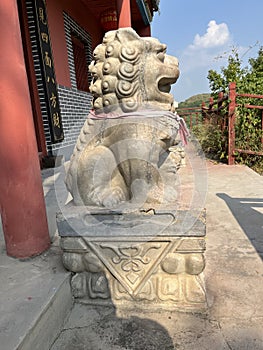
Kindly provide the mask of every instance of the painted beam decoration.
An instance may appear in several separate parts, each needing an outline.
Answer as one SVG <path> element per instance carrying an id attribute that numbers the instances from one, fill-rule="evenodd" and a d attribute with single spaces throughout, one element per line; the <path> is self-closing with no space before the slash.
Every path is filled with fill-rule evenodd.
<path id="1" fill-rule="evenodd" d="M 51 136 L 52 142 L 57 143 L 63 141 L 64 137 L 61 114 L 59 104 L 59 100 L 56 81 L 53 58 L 51 45 L 47 19 L 45 0 L 35 0 L 35 7 L 37 23 L 37 29 L 39 37 L 39 47 L 41 59 L 43 79 L 45 80 L 45 84 L 44 84 L 46 99 L 48 114 Z"/>

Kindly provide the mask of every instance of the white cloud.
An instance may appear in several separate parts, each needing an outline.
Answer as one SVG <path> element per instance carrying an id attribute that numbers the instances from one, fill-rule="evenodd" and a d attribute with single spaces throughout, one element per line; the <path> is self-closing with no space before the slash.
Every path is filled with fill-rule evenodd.
<path id="1" fill-rule="evenodd" d="M 179 58 L 180 65 L 181 71 L 185 73 L 189 71 L 193 71 L 201 67 L 207 67 L 207 71 L 210 69 L 216 69 L 218 68 L 227 61 L 227 55 L 223 55 L 223 57 L 221 57 L 223 51 L 229 52 L 232 44 L 232 40 L 227 24 L 223 23 L 217 24 L 215 20 L 211 20 L 208 24 L 206 33 L 202 36 L 196 33 L 194 40 L 192 44 L 187 46 L 182 52 Z M 219 56 L 221 59 L 218 59 Z"/>
<path id="2" fill-rule="evenodd" d="M 226 23 L 223 23 L 217 24 L 215 20 L 211 20 L 208 24 L 208 27 L 206 32 L 202 37 L 198 34 L 195 35 L 194 41 L 192 45 L 191 46 L 192 49 L 207 48 L 222 46 L 229 42 L 230 40 L 230 35 L 228 27 Z"/>
<path id="3" fill-rule="evenodd" d="M 217 59 L 218 55 L 219 57 L 221 53 L 222 52 L 214 49 L 210 50 L 201 49 L 203 50 L 194 50 L 188 47 L 187 49 L 183 51 L 181 55 L 177 58 L 179 58 L 179 66 L 182 73 L 185 73 L 190 71 L 194 71 L 202 67 L 206 67 L 208 72 L 209 69 L 217 69 L 221 66 L 225 64 L 227 61 L 227 57 L 223 57 L 219 59 Z"/>
<path id="4" fill-rule="evenodd" d="M 208 24 L 206 32 L 204 35 L 196 34 L 192 44 L 187 46 L 178 56 L 181 75 L 173 90 L 175 98 L 181 101 L 186 98 L 197 93 L 205 92 L 209 92 L 209 85 L 207 77 L 209 69 L 220 71 L 220 67 L 227 65 L 227 58 L 233 44 L 233 41 L 226 23 L 217 24 L 215 20 L 211 20 Z"/>

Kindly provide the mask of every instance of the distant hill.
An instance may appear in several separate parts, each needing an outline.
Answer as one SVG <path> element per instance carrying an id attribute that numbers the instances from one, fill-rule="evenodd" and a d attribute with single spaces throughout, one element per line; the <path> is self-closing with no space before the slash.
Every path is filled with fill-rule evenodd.
<path id="1" fill-rule="evenodd" d="M 198 94 L 191 97 L 187 99 L 186 100 L 179 103 L 178 108 L 183 108 L 200 107 L 202 103 L 202 102 L 206 102 L 208 101 L 210 97 L 210 93 L 204 93 L 202 94 Z"/>

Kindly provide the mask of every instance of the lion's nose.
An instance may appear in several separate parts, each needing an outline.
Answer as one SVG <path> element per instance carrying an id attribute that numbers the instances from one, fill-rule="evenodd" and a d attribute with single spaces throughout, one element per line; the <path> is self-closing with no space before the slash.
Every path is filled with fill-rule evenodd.
<path id="1" fill-rule="evenodd" d="M 173 56 L 167 55 L 165 55 L 165 58 L 164 63 L 168 65 L 176 66 L 178 69 L 179 65 L 179 62 L 177 58 Z"/>

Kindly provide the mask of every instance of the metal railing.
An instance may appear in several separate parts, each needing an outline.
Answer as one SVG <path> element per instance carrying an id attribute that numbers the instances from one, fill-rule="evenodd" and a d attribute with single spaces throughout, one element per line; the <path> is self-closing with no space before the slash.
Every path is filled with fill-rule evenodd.
<path id="1" fill-rule="evenodd" d="M 227 94 L 220 92 L 217 99 L 215 101 L 211 96 L 208 102 L 203 102 L 200 107 L 182 108 L 177 108 L 177 113 L 184 118 L 190 130 L 193 130 L 194 126 L 198 126 L 200 124 L 216 124 L 220 129 L 222 133 L 228 133 L 228 164 L 233 165 L 235 161 L 235 157 L 237 153 L 243 153 L 252 155 L 263 156 L 263 104 L 259 105 L 247 103 L 242 104 L 243 108 L 248 109 L 253 109 L 262 110 L 261 117 L 261 129 L 262 133 L 261 138 L 261 150 L 257 151 L 250 149 L 242 149 L 236 146 L 236 137 L 235 128 L 237 120 L 237 108 L 241 105 L 237 102 L 237 98 L 239 98 L 263 99 L 263 95 L 241 93 L 237 93 L 236 88 L 236 82 L 229 83 L 229 93 Z"/>

